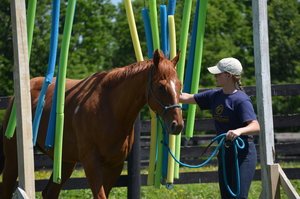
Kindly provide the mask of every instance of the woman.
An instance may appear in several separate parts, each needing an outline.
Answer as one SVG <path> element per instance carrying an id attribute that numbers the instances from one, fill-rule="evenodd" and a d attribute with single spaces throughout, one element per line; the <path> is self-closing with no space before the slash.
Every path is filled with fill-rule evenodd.
<path id="1" fill-rule="evenodd" d="M 254 176 L 257 157 L 255 146 L 253 139 L 253 135 L 258 133 L 260 129 L 250 98 L 241 90 L 240 83 L 241 76 L 243 69 L 239 60 L 230 57 L 220 60 L 216 66 L 209 67 L 208 70 L 211 74 L 215 75 L 217 85 L 220 89 L 209 90 L 195 94 L 182 93 L 180 97 L 180 102 L 187 104 L 197 104 L 202 109 L 210 109 L 213 117 L 217 134 L 226 133 L 226 141 L 232 141 L 238 137 L 242 138 L 245 143 L 245 149 L 238 149 L 238 158 L 240 173 L 240 194 L 238 198 L 247 198 L 251 182 Z M 232 145 L 225 147 L 226 174 L 229 185 L 234 193 L 236 190 L 234 159 L 234 153 Z M 229 193 L 224 182 L 223 176 L 222 159 L 219 152 L 218 158 L 219 170 L 219 183 L 222 199 L 229 198 L 233 198 Z"/>

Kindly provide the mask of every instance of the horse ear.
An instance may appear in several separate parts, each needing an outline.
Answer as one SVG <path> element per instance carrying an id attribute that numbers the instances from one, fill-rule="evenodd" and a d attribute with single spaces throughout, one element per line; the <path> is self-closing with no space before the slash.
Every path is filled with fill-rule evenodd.
<path id="1" fill-rule="evenodd" d="M 180 50 L 177 54 L 171 61 L 174 65 L 175 69 L 180 56 Z"/>
<path id="2" fill-rule="evenodd" d="M 160 58 L 161 60 L 164 56 L 162 52 L 160 50 L 156 49 L 153 56 L 153 62 L 155 66 L 159 66 L 158 65 L 160 61 Z"/>

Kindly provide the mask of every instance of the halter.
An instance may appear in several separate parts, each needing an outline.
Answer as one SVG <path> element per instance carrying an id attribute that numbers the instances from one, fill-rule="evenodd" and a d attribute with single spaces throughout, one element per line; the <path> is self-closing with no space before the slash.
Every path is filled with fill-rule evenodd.
<path id="1" fill-rule="evenodd" d="M 147 94 L 146 99 L 147 97 L 147 102 L 149 102 L 149 97 L 151 93 L 154 99 L 161 107 L 163 109 L 162 116 L 165 115 L 168 110 L 175 108 L 180 108 L 180 109 L 182 108 L 180 104 L 174 104 L 167 106 L 165 105 L 161 102 L 160 101 L 154 94 L 153 90 L 152 89 L 152 73 L 153 67 L 149 70 L 149 74 L 147 86 Z"/>

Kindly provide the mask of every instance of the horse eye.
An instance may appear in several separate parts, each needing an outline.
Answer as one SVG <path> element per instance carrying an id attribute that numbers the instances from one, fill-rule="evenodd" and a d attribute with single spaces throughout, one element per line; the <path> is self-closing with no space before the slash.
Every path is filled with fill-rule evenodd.
<path id="1" fill-rule="evenodd" d="M 159 90 L 161 91 L 165 91 L 165 89 L 164 85 L 160 84 L 162 85 L 159 85 Z"/>

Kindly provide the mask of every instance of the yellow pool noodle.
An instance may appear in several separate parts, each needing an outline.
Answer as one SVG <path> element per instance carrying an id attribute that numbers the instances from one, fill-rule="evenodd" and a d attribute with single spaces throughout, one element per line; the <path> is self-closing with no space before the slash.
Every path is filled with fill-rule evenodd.
<path id="1" fill-rule="evenodd" d="M 170 59 L 174 58 L 176 55 L 176 37 L 175 24 L 174 17 L 173 15 L 169 15 L 168 18 L 169 33 L 170 47 Z M 174 166 L 175 162 L 173 158 L 169 153 L 168 156 L 168 162 L 167 179 L 166 183 L 171 183 L 171 185 L 174 181 Z M 176 136 L 174 135 L 169 135 L 169 147 L 172 153 L 175 154 L 175 144 Z"/>

